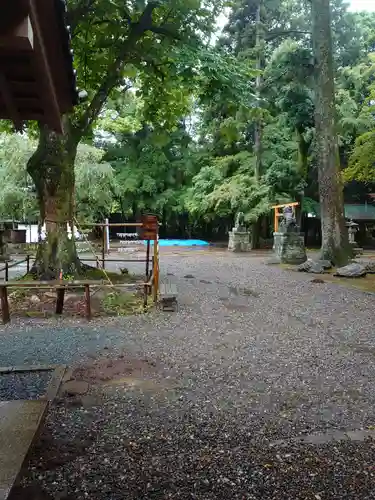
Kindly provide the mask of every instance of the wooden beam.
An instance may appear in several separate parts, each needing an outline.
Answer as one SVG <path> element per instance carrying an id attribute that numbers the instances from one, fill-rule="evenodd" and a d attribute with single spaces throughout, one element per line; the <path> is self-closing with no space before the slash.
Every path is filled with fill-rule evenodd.
<path id="1" fill-rule="evenodd" d="M 30 112 L 26 111 L 28 112 L 20 113 L 22 117 L 22 120 L 26 121 L 27 120 L 43 121 L 45 117 L 43 113 L 42 112 L 38 113 L 35 111 Z M 5 110 L 1 109 L 0 110 L 0 119 L 10 119 L 8 114 Z"/>
<path id="2" fill-rule="evenodd" d="M 17 130 L 22 130 L 22 122 L 20 116 L 10 89 L 5 76 L 3 73 L 0 73 L 0 94 L 4 102 L 8 117 L 12 120 Z"/>
<path id="3" fill-rule="evenodd" d="M 15 79 L 11 77 L 9 73 L 7 73 L 7 80 L 9 85 L 13 90 L 15 97 L 26 98 L 30 97 L 31 99 L 34 95 L 38 96 L 38 86 L 35 81 L 24 81 Z M 1 65 L 1 58 L 0 63 Z"/>
<path id="4" fill-rule="evenodd" d="M 50 115 L 45 117 L 47 124 L 57 132 L 62 134 L 63 128 L 60 110 L 56 94 L 55 87 L 50 66 L 49 67 L 47 52 L 44 43 L 42 33 L 39 22 L 35 0 L 29 0 L 30 6 L 30 13 L 31 21 L 34 33 L 36 49 L 35 53 L 38 69 L 44 77 L 42 80 L 44 83 L 44 87 L 41 91 L 41 98 L 44 104 L 44 108 L 46 112 L 50 110 Z"/>
<path id="5" fill-rule="evenodd" d="M 23 109 L 31 111 L 40 112 L 43 114 L 43 107 L 42 107 L 38 96 L 28 97 L 18 97 L 13 91 L 12 96 L 12 100 L 15 106 L 18 110 L 22 119 L 22 111 Z M 10 90 L 11 87 L 8 81 L 7 85 Z M 0 99 L 0 108 L 3 107 Z"/>
<path id="6" fill-rule="evenodd" d="M 1 0 L 0 32 L 1 35 L 6 34 L 15 30 L 18 25 L 20 25 L 25 17 L 27 17 L 28 11 L 28 0 Z"/>
<path id="7" fill-rule="evenodd" d="M 33 30 L 31 24 L 30 17 L 26 16 L 18 26 L 11 32 L 4 35 L 0 36 L 0 51 L 16 51 L 20 50 L 25 51 L 33 51 L 34 45 L 34 37 Z"/>
<path id="8" fill-rule="evenodd" d="M 281 205 L 272 206 L 271 209 L 275 209 L 282 208 L 290 206 L 292 207 L 294 206 L 298 206 L 299 204 L 299 202 L 291 202 L 293 203 L 279 204 Z"/>

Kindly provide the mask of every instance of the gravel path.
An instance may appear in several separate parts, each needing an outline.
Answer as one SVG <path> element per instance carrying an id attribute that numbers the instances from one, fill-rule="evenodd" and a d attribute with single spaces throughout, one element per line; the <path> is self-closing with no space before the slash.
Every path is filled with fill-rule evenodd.
<path id="1" fill-rule="evenodd" d="M 155 367 L 150 375 L 137 371 L 116 382 L 93 388 L 92 392 L 70 406 L 62 402 L 51 409 L 44 434 L 30 464 L 28 476 L 14 498 L 75 500 L 166 499 L 375 499 L 375 445 L 372 428 L 375 423 L 375 342 L 373 334 L 374 295 L 329 284 L 314 284 L 309 277 L 262 264 L 264 259 L 200 251 L 162 257 L 163 279 L 175 280 L 180 291 L 178 313 L 156 312 L 143 316 L 76 324 L 35 325 L 35 321 L 12 325 L 1 330 L 0 365 L 34 363 L 56 363 L 79 364 L 99 357 L 145 359 Z"/>
<path id="2" fill-rule="evenodd" d="M 25 372 L 23 373 L 14 373 L 0 374 L 0 401 L 4 401 L 24 399 L 37 399 L 45 394 L 53 372 Z"/>

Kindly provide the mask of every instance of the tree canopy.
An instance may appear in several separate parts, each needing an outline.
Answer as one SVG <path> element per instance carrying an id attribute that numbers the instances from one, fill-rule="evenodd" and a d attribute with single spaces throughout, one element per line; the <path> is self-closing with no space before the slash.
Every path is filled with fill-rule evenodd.
<path id="1" fill-rule="evenodd" d="M 169 234 L 190 234 L 199 231 L 228 230 L 238 210 L 244 212 L 247 221 L 253 223 L 261 220 L 270 228 L 270 208 L 274 203 L 303 198 L 306 211 L 319 201 L 317 188 L 319 157 L 316 146 L 314 60 L 311 37 L 312 29 L 310 9 L 300 0 L 261 0 L 261 22 L 257 21 L 258 0 L 237 0 L 229 5 L 224 1 L 174 0 L 140 1 L 68 0 L 68 10 L 79 88 L 87 91 L 87 97 L 67 119 L 69 123 L 68 151 L 74 142 L 68 161 L 74 165 L 75 196 L 64 216 L 98 220 L 115 212 L 132 219 L 145 210 L 158 214 Z M 347 187 L 353 182 L 375 183 L 375 14 L 351 13 L 343 0 L 331 0 L 336 112 L 340 169 Z M 0 175 L 4 188 L 1 193 L 0 208 L 2 218 L 35 218 L 41 205 L 48 205 L 46 184 L 39 166 L 26 170 L 26 163 L 37 146 L 40 129 L 30 124 L 23 135 L 8 133 L 1 136 Z M 261 172 L 256 171 L 255 129 L 262 123 Z M 215 38 L 217 16 L 226 7 L 228 14 L 226 27 Z M 261 69 L 257 66 L 260 50 L 262 61 Z"/>

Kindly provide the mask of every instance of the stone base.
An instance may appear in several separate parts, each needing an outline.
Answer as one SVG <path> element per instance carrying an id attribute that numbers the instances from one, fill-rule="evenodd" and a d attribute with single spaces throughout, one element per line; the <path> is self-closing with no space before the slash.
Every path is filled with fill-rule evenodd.
<path id="1" fill-rule="evenodd" d="M 250 236 L 250 232 L 237 232 L 231 231 L 229 233 L 229 237 L 228 250 L 234 252 L 247 252 L 251 250 Z"/>
<path id="2" fill-rule="evenodd" d="M 280 261 L 282 263 L 297 265 L 302 263 L 307 260 L 306 252 L 304 242 L 304 233 L 286 233 L 274 232 L 274 243 L 273 248 L 275 255 Z"/>
<path id="3" fill-rule="evenodd" d="M 350 244 L 352 245 L 353 253 L 355 257 L 358 256 L 363 255 L 364 251 L 363 248 L 360 247 L 359 248 L 355 242 L 354 244 Z"/>

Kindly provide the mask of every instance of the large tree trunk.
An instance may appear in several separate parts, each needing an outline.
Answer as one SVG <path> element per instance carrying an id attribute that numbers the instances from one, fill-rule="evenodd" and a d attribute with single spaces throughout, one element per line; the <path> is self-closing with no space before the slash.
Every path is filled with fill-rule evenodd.
<path id="1" fill-rule="evenodd" d="M 54 279 L 59 277 L 60 273 L 67 274 L 74 276 L 80 273 L 81 265 L 78 257 L 74 240 L 73 224 L 74 214 L 74 187 L 75 183 L 74 166 L 78 142 L 68 118 L 63 116 L 64 134 L 58 134 L 52 131 L 46 126 L 41 126 L 40 131 L 38 147 L 28 162 L 27 169 L 35 184 L 39 201 L 40 213 L 40 223 L 46 225 L 46 239 L 39 246 L 33 271 L 40 279 Z M 68 234 L 68 226 L 72 232 L 72 238 Z"/>
<path id="2" fill-rule="evenodd" d="M 259 72 L 256 78 L 256 94 L 259 101 L 262 84 L 262 78 L 261 71 L 263 67 L 264 34 L 262 27 L 261 18 L 262 0 L 258 0 L 256 15 L 256 68 Z M 263 125 L 260 112 L 255 121 L 254 132 L 255 172 L 255 182 L 259 184 L 262 172 L 262 139 Z M 254 249 L 259 248 L 260 224 L 259 220 L 252 224 L 251 248 Z"/>
<path id="3" fill-rule="evenodd" d="M 334 82 L 332 48 L 331 21 L 330 4 L 329 0 L 312 0 L 313 47 L 315 60 L 315 119 L 319 185 L 322 237 L 321 257 L 331 260 L 338 265 L 347 264 L 350 253 L 347 231 L 345 224 L 343 198 L 343 187 L 340 178 L 337 134 L 335 128 Z"/>

